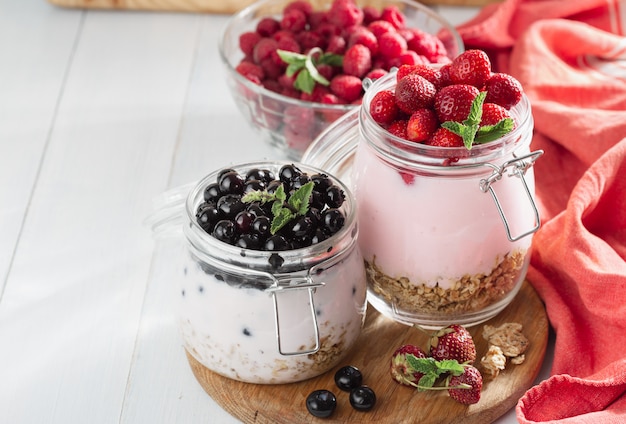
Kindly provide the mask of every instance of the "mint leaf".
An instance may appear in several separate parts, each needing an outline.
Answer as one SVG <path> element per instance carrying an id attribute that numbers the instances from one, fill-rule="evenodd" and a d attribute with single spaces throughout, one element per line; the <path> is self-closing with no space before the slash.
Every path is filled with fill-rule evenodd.
<path id="1" fill-rule="evenodd" d="M 294 83 L 295 88 L 308 94 L 312 93 L 316 82 L 315 81 L 307 69 L 302 69 L 298 74 Z"/>
<path id="2" fill-rule="evenodd" d="M 442 373 L 450 373 L 454 375 L 461 375 L 464 371 L 464 367 L 456 360 L 443 360 L 438 362 L 438 370 Z"/>
<path id="3" fill-rule="evenodd" d="M 487 92 L 484 91 L 479 93 L 477 97 L 473 100 L 468 118 L 462 123 L 469 126 L 474 125 L 479 125 L 482 118 L 482 108 Z"/>
<path id="4" fill-rule="evenodd" d="M 432 358 L 417 358 L 415 355 L 409 354 L 405 356 L 409 365 L 413 370 L 418 372 L 424 374 L 436 373 L 437 367 L 436 360 Z"/>
<path id="5" fill-rule="evenodd" d="M 319 73 L 315 65 L 312 61 L 308 60 L 305 63 L 306 70 L 309 72 L 310 76 L 314 81 L 314 83 L 317 82 L 325 86 L 329 86 L 331 84 L 330 83 L 324 76 Z"/>
<path id="6" fill-rule="evenodd" d="M 282 184 L 280 184 L 276 189 L 274 193 L 274 195 L 275 199 L 280 201 L 283 202 L 285 201 L 287 197 L 285 192 L 284 189 L 284 185 Z"/>
<path id="7" fill-rule="evenodd" d="M 304 67 L 304 64 L 306 60 L 307 56 L 302 54 L 297 53 L 285 50 L 277 49 L 277 53 L 284 62 L 289 65 L 300 66 L 300 68 Z"/>
<path id="8" fill-rule="evenodd" d="M 289 206 L 299 215 L 306 215 L 309 209 L 309 203 L 312 193 L 314 186 L 314 184 L 311 180 L 296 190 L 290 197 L 288 201 Z"/>
<path id="9" fill-rule="evenodd" d="M 507 134 L 513 130 L 514 126 L 514 122 L 512 118 L 505 118 L 494 125 L 486 125 L 481 127 L 478 131 L 475 140 L 475 144 L 481 144 L 493 141 Z"/>
<path id="10" fill-rule="evenodd" d="M 422 391 L 427 389 L 433 387 L 437 379 L 437 374 L 431 373 L 430 374 L 426 374 L 422 376 L 418 382 L 418 390 Z"/>
<path id="11" fill-rule="evenodd" d="M 275 234 L 291 220 L 296 216 L 287 208 L 282 207 L 279 205 L 277 209 L 271 224 L 270 231 L 271 234 Z M 273 205 L 278 205 L 278 202 Z M 274 206 L 272 209 L 274 213 Z"/>
<path id="12" fill-rule="evenodd" d="M 241 198 L 242 202 L 247 203 L 257 202 L 266 203 L 277 200 L 275 194 L 271 194 L 266 191 L 255 190 L 257 191 L 252 191 L 247 193 Z"/>
<path id="13" fill-rule="evenodd" d="M 323 64 L 332 66 L 339 67 L 343 66 L 343 56 L 331 53 L 325 53 L 320 56 L 320 57 L 318 61 L 318 64 Z"/>

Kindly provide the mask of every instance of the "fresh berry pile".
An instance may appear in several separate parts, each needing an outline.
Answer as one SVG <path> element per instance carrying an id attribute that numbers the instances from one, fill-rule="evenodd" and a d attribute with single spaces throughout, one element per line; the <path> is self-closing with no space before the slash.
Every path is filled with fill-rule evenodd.
<path id="1" fill-rule="evenodd" d="M 514 129 L 516 124 L 510 112 L 511 108 L 519 103 L 522 97 L 522 86 L 512 75 L 492 72 L 490 60 L 483 50 L 466 50 L 449 63 L 437 68 L 420 64 L 400 66 L 396 75 L 396 84 L 394 89 L 382 90 L 374 95 L 369 105 L 369 111 L 373 119 L 380 125 L 395 136 L 412 142 L 441 147 L 464 147 L 470 150 L 472 146 L 496 140 Z"/>
<path id="2" fill-rule="evenodd" d="M 204 190 L 204 201 L 197 207 L 196 220 L 202 229 L 220 241 L 246 249 L 273 251 L 280 251 L 303 248 L 320 242 L 334 235 L 344 226 L 345 216 L 340 208 L 345 200 L 345 192 L 333 182 L 329 176 L 323 173 L 308 175 L 293 164 L 282 165 L 276 177 L 271 170 L 257 168 L 251 169 L 244 175 L 232 169 L 225 169 L 218 173 L 216 181 L 206 186 Z"/>
<path id="3" fill-rule="evenodd" d="M 450 62 L 447 49 L 439 38 L 420 29 L 407 26 L 406 17 L 397 5 L 388 5 L 379 9 L 372 6 L 359 7 L 354 0 L 334 0 L 328 10 L 314 10 L 312 4 L 305 0 L 294 0 L 286 5 L 280 16 L 266 16 L 259 21 L 254 30 L 242 33 L 239 37 L 239 47 L 244 56 L 235 68 L 239 74 L 270 91 L 295 99 L 327 105 L 341 105 L 360 104 L 363 94 L 362 82 L 366 77 L 374 80 L 388 73 L 391 68 L 410 65 Z M 339 117 L 341 113 L 312 113 L 295 106 L 287 106 L 284 111 L 279 104 L 273 103 L 258 109 L 264 111 L 264 123 L 285 136 L 289 146 L 301 146 L 311 141 L 320 130 Z M 278 119 L 280 113 L 286 114 L 284 120 Z M 255 100 L 248 93 L 247 100 Z"/>
<path id="4" fill-rule="evenodd" d="M 447 390 L 451 398 L 463 404 L 473 404 L 479 401 L 482 388 L 482 375 L 472 364 L 476 359 L 476 348 L 470 333 L 463 327 L 459 325 L 451 325 L 433 334 L 429 341 L 429 346 L 426 352 L 418 346 L 410 344 L 399 347 L 392 356 L 390 364 L 390 373 L 395 382 L 405 385 L 415 387 L 420 391 L 431 390 Z"/>
<path id="5" fill-rule="evenodd" d="M 348 365 L 340 368 L 335 374 L 334 379 L 337 386 L 341 390 L 349 393 L 349 400 L 352 407 L 358 411 L 369 411 L 376 405 L 376 393 L 368 386 L 362 384 L 363 377 L 361 371 L 354 366 Z M 333 414 L 337 406 L 337 399 L 333 392 L 326 389 L 320 389 L 314 391 L 309 394 L 306 400 L 306 406 L 308 411 L 314 416 L 322 418 L 327 418 Z"/>

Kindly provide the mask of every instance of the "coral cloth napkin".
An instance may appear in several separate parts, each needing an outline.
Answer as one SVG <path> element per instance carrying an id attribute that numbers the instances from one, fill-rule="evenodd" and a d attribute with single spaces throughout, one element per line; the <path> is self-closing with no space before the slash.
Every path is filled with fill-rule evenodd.
<path id="1" fill-rule="evenodd" d="M 458 27 L 467 48 L 480 48 L 488 52 L 495 70 L 510 73 L 520 80 L 531 102 L 535 124 L 535 133 L 531 146 L 533 150 L 542 149 L 546 152 L 535 164 L 536 191 L 543 222 L 533 241 L 533 251 L 528 278 L 545 303 L 549 320 L 556 333 L 555 356 L 550 378 L 527 391 L 516 406 L 517 418 L 522 423 L 626 423 L 626 37 L 626 2 L 614 0 L 508 0 L 487 6 L 472 20 Z"/>

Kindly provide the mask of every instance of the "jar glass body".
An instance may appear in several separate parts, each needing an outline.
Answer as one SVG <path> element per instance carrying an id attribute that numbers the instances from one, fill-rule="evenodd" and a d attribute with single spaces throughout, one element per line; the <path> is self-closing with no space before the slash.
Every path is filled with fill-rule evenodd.
<path id="1" fill-rule="evenodd" d="M 181 282 L 181 301 L 180 308 L 181 328 L 185 349 L 200 363 L 212 371 L 229 378 L 250 383 L 271 384 L 295 382 L 316 376 L 334 367 L 355 343 L 364 322 L 366 306 L 366 279 L 361 255 L 356 242 L 358 230 L 353 196 L 339 181 L 334 181 L 346 192 L 346 200 L 342 206 L 346 220 L 344 226 L 338 233 L 326 240 L 306 248 L 277 252 L 244 249 L 224 243 L 207 234 L 195 221 L 195 211 L 203 199 L 203 188 L 216 179 L 217 171 L 204 178 L 190 193 L 186 205 L 186 221 L 183 226 L 188 253 Z M 276 174 L 282 164 L 277 162 L 259 162 L 230 167 L 244 174 L 252 168 L 270 169 Z M 298 164 L 300 169 L 310 175 L 322 171 Z"/>
<path id="2" fill-rule="evenodd" d="M 534 180 L 532 164 L 538 156 L 530 152 L 533 124 L 530 106 L 526 97 L 511 110 L 517 127 L 501 139 L 471 148 L 443 148 L 408 142 L 392 135 L 375 123 L 369 113 L 369 102 L 374 94 L 382 89 L 393 89 L 396 78 L 393 74 L 376 82 L 368 89 L 359 116 L 360 137 L 356 152 L 352 176 L 360 225 L 359 243 L 366 265 L 368 280 L 368 297 L 373 306 L 382 313 L 400 322 L 434 328 L 454 323 L 469 326 L 483 322 L 494 316 L 510 303 L 520 288 L 527 270 L 533 233 L 540 225 L 534 198 Z"/>

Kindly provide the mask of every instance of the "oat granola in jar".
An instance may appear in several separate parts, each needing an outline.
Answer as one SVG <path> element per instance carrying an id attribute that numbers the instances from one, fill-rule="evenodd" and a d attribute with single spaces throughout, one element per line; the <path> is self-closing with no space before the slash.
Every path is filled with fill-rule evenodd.
<path id="1" fill-rule="evenodd" d="M 397 81 L 394 73 L 373 83 L 368 89 L 358 116 L 359 138 L 352 169 L 352 176 L 360 225 L 359 243 L 364 258 L 368 280 L 368 298 L 371 304 L 383 314 L 405 324 L 417 324 L 426 328 L 437 328 L 453 323 L 469 326 L 481 323 L 496 315 L 512 301 L 522 284 L 529 264 L 532 235 L 539 227 L 539 216 L 534 199 L 533 163 L 543 152 L 530 152 L 533 123 L 530 105 L 525 95 L 510 111 L 516 127 L 501 138 L 471 147 L 443 147 L 408 141 L 389 132 L 372 119 L 369 104 L 376 93 L 382 90 L 393 90 Z"/>
<path id="2" fill-rule="evenodd" d="M 261 384 L 278 384 L 296 382 L 317 376 L 333 368 L 349 351 L 356 341 L 364 322 L 366 309 L 366 277 L 357 241 L 358 230 L 354 199 L 350 191 L 340 181 L 321 170 L 300 164 L 265 161 L 239 165 L 211 173 L 192 189 L 187 200 L 183 228 L 187 253 L 180 285 L 180 314 L 182 335 L 185 349 L 194 360 L 215 373 L 239 381 Z M 277 224 L 271 214 L 291 216 Z"/>

